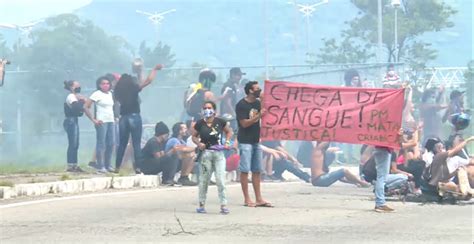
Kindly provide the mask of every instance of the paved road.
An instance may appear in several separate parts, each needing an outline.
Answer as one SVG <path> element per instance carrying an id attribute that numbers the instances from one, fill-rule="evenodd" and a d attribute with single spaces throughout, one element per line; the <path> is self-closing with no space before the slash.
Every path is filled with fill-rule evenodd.
<path id="1" fill-rule="evenodd" d="M 396 213 L 384 214 L 372 212 L 374 205 L 371 190 L 340 184 L 330 188 L 316 188 L 304 183 L 268 183 L 263 186 L 265 196 L 275 204 L 276 208 L 249 208 L 241 206 L 242 201 L 239 185 L 228 186 L 231 214 L 227 216 L 218 215 L 217 193 L 215 187 L 211 187 L 209 193 L 208 214 L 202 215 L 194 213 L 197 188 L 170 188 L 76 196 L 71 198 L 57 198 L 21 206 L 4 204 L 0 206 L 0 243 L 102 243 L 143 242 L 156 243 L 161 242 L 242 243 L 419 243 L 473 243 L 473 204 L 448 205 L 390 202 L 397 209 Z M 178 217 L 185 231 L 193 234 L 182 233 L 174 214 Z"/>

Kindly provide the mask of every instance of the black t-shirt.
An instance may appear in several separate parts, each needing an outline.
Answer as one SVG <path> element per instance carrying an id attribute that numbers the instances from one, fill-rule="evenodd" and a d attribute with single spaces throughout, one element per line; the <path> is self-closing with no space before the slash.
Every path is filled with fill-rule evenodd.
<path id="1" fill-rule="evenodd" d="M 116 94 L 115 92 L 116 99 L 120 104 L 120 113 L 121 115 L 125 115 L 135 113 L 140 113 L 140 100 L 139 95 L 140 89 L 139 84 L 135 83 L 129 87 L 127 87 L 127 91 L 120 91 L 122 92 L 116 91 Z"/>
<path id="2" fill-rule="evenodd" d="M 213 121 L 211 126 L 209 127 L 206 122 L 202 119 L 196 122 L 194 128 L 198 133 L 200 137 L 202 143 L 206 144 L 206 148 L 209 148 L 214 145 L 219 145 L 222 137 L 222 133 L 224 128 L 226 125 L 226 121 L 222 119 L 216 117 Z"/>
<path id="3" fill-rule="evenodd" d="M 251 117 L 255 116 L 256 113 L 261 111 L 261 104 L 259 99 L 252 103 L 247 102 L 244 98 L 237 103 L 236 108 L 236 115 L 239 122 L 238 139 L 239 143 L 252 144 L 259 143 L 260 139 L 260 121 L 257 122 L 246 128 L 243 128 L 240 123 L 240 120 L 246 119 L 250 119 Z"/>
<path id="4" fill-rule="evenodd" d="M 152 138 L 148 140 L 145 146 L 143 147 L 142 152 L 143 159 L 146 160 L 155 158 L 155 153 L 166 150 L 165 149 L 166 141 L 161 143 L 158 142 L 155 137 L 152 137 Z"/>

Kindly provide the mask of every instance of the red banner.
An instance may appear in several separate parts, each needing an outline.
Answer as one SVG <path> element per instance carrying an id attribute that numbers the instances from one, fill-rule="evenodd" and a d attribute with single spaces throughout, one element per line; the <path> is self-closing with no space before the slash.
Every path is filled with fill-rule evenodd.
<path id="1" fill-rule="evenodd" d="M 321 86 L 291 82 L 265 81 L 263 104 L 265 112 L 262 118 L 261 129 L 261 140 L 290 140 L 327 141 L 374 145 L 395 148 L 400 148 L 398 141 L 398 132 L 401 126 L 402 112 L 404 100 L 404 89 L 383 89 L 336 87 Z"/>

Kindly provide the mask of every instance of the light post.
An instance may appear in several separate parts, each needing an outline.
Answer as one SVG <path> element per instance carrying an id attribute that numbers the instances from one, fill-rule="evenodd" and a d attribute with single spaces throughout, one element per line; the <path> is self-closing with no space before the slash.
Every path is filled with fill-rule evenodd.
<path id="1" fill-rule="evenodd" d="M 310 32 L 309 24 L 309 20 L 316 8 L 317 7 L 321 5 L 326 4 L 330 1 L 328 0 L 323 0 L 315 4 L 311 4 L 307 5 L 303 4 L 296 4 L 296 5 L 298 8 L 299 12 L 303 13 L 304 18 L 305 16 L 306 26 L 306 39 L 307 55 L 310 51 L 310 36 L 309 32 Z"/>
<path id="2" fill-rule="evenodd" d="M 377 60 L 380 64 L 382 61 L 382 57 L 383 41 L 382 30 L 383 26 L 382 19 L 382 0 L 378 0 L 378 12 L 377 10 L 378 16 L 378 45 Z"/>
<path id="3" fill-rule="evenodd" d="M 392 0 L 391 3 L 391 4 L 394 8 L 394 62 L 397 63 L 398 61 L 398 21 L 398 8 L 401 4 L 401 0 Z"/>

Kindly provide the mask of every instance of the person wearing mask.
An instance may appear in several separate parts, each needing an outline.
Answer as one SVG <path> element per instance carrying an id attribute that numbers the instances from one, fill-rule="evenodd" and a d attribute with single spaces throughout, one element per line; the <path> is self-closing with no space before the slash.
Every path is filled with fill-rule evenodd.
<path id="1" fill-rule="evenodd" d="M 114 172 L 114 170 L 111 166 L 111 160 L 114 142 L 114 123 L 115 121 L 113 107 L 114 109 L 114 101 L 111 89 L 111 82 L 105 77 L 99 77 L 96 82 L 96 90 L 85 103 L 85 112 L 88 118 L 91 120 L 95 127 L 96 131 L 96 155 L 98 172 L 101 173 Z M 90 110 L 93 103 L 95 106 L 95 113 L 93 116 Z"/>
<path id="2" fill-rule="evenodd" d="M 387 68 L 387 72 L 384 78 L 383 85 L 383 87 L 388 88 L 400 88 L 402 84 L 401 79 L 397 73 L 396 75 L 395 67 L 393 64 L 389 64 Z"/>
<path id="3" fill-rule="evenodd" d="M 240 155 L 240 180 L 244 198 L 244 206 L 253 207 L 274 207 L 271 203 L 264 200 L 261 194 L 261 187 L 262 149 L 260 145 L 260 120 L 264 111 L 262 111 L 260 99 L 261 90 L 257 81 L 250 81 L 245 86 L 246 97 L 238 102 L 236 106 L 236 113 L 238 124 L 238 139 Z M 255 204 L 251 199 L 248 190 L 248 176 L 249 172 L 252 172 L 252 183 L 256 199 Z"/>
<path id="4" fill-rule="evenodd" d="M 67 160 L 67 172 L 86 172 L 78 166 L 79 132 L 78 118 L 82 116 L 84 111 L 84 104 L 86 100 L 85 96 L 80 95 L 81 90 L 81 86 L 79 82 L 72 80 L 64 81 L 64 87 L 69 93 L 64 104 L 65 119 L 63 123 L 63 126 L 67 134 L 68 139 Z"/>
<path id="5" fill-rule="evenodd" d="M 135 78 L 128 74 L 123 74 L 116 85 L 114 93 L 116 100 L 120 105 L 119 134 L 119 139 L 120 143 L 117 151 L 116 164 L 116 173 L 119 172 L 123 157 L 131 134 L 134 154 L 134 164 L 133 166 L 136 173 L 140 173 L 140 169 L 136 166 L 141 158 L 141 148 L 140 146 L 142 134 L 142 121 L 140 113 L 140 104 L 139 93 L 155 79 L 157 71 L 162 69 L 162 65 L 158 63 L 152 70 L 147 78 L 142 81 L 137 82 Z"/>
<path id="6" fill-rule="evenodd" d="M 203 119 L 198 120 L 194 126 L 194 130 L 192 139 L 200 151 L 199 175 L 199 207 L 196 209 L 197 213 L 206 213 L 205 205 L 206 203 L 208 186 L 212 173 L 215 173 L 217 187 L 221 211 L 220 209 L 220 214 L 228 214 L 229 210 L 227 207 L 227 203 L 225 182 L 226 166 L 226 159 L 223 151 L 225 148 L 230 146 L 230 140 L 233 134 L 231 129 L 225 120 L 216 117 L 216 113 L 217 107 L 215 103 L 211 101 L 206 101 L 202 108 Z M 221 145 L 221 139 L 223 134 L 225 134 L 225 145 Z"/>

